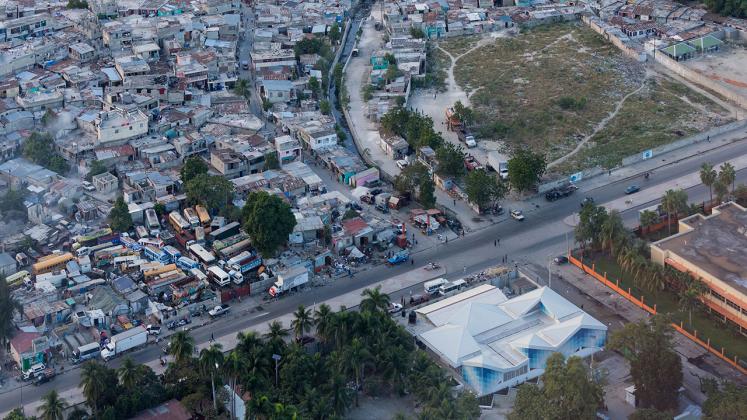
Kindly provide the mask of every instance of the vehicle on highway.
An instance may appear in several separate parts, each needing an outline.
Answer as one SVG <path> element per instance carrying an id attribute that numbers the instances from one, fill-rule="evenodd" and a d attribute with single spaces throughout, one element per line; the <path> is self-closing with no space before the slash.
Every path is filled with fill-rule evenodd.
<path id="1" fill-rule="evenodd" d="M 409 257 L 409 252 L 408 252 L 404 250 L 395 254 L 390 258 L 387 261 L 389 265 L 395 265 L 408 261 Z"/>
<path id="2" fill-rule="evenodd" d="M 33 385 L 38 386 L 45 383 L 50 382 L 57 374 L 55 370 L 51 368 L 47 368 L 36 375 L 36 379 L 34 380 Z"/>
<path id="3" fill-rule="evenodd" d="M 208 314 L 212 317 L 216 317 L 221 316 L 229 312 L 230 310 L 230 306 L 226 304 L 221 304 L 208 311 Z"/>
<path id="4" fill-rule="evenodd" d="M 627 195 L 635 193 L 639 191 L 640 191 L 640 187 L 636 185 L 629 185 L 625 190 L 625 194 Z"/>
<path id="5" fill-rule="evenodd" d="M 581 201 L 580 206 L 582 207 L 587 204 L 594 204 L 594 199 L 591 197 L 587 196 Z"/>
<path id="6" fill-rule="evenodd" d="M 554 258 L 553 262 L 558 265 L 564 264 L 568 263 L 569 259 L 565 256 L 558 256 Z"/>
<path id="7" fill-rule="evenodd" d="M 112 336 L 107 344 L 102 349 L 100 353 L 103 360 L 107 361 L 112 358 L 125 352 L 138 347 L 143 346 L 147 343 L 147 338 L 148 334 L 146 330 L 143 326 L 138 326 L 125 331 L 119 334 Z"/>
<path id="8" fill-rule="evenodd" d="M 512 218 L 518 221 L 523 221 L 525 218 L 522 211 L 520 210 L 511 210 L 510 214 Z"/>
<path id="9" fill-rule="evenodd" d="M 33 379 L 38 375 L 43 372 L 46 368 L 46 365 L 43 363 L 33 364 L 28 370 L 22 372 L 22 379 L 24 380 L 28 380 Z"/>
<path id="10" fill-rule="evenodd" d="M 391 302 L 389 307 L 388 312 L 392 314 L 397 313 L 399 313 L 402 309 L 402 305 L 398 303 L 394 302 Z"/>
<path id="11" fill-rule="evenodd" d="M 569 196 L 579 188 L 575 184 L 571 183 L 567 183 L 552 189 L 545 194 L 545 198 L 549 201 L 555 201 L 555 200 Z"/>

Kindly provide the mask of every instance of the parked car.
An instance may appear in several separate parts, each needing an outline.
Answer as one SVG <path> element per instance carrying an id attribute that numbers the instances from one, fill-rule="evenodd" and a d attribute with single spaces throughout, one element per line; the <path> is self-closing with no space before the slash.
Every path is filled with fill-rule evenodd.
<path id="1" fill-rule="evenodd" d="M 586 196 L 581 202 L 580 205 L 582 207 L 586 205 L 587 204 L 594 204 L 594 199 L 591 197 Z"/>
<path id="2" fill-rule="evenodd" d="M 625 194 L 629 195 L 637 192 L 640 191 L 640 187 L 636 185 L 629 185 L 625 190 Z"/>
<path id="3" fill-rule="evenodd" d="M 391 265 L 396 265 L 405 262 L 409 259 L 409 253 L 406 251 L 400 251 L 387 260 L 387 262 Z"/>
<path id="4" fill-rule="evenodd" d="M 402 305 L 398 303 L 394 302 L 391 302 L 389 307 L 388 312 L 393 314 L 396 313 L 400 312 L 402 309 Z"/>
<path id="5" fill-rule="evenodd" d="M 27 370 L 23 372 L 22 377 L 23 380 L 28 380 L 33 379 L 38 375 L 44 371 L 45 371 L 46 367 L 44 363 L 40 363 L 32 365 L 28 370 Z"/>
<path id="6" fill-rule="evenodd" d="M 149 324 L 149 325 L 146 326 L 146 329 L 149 335 L 156 335 L 156 336 L 161 334 L 161 327 L 162 326 Z"/>
<path id="7" fill-rule="evenodd" d="M 230 306 L 226 304 L 222 304 L 217 306 L 216 306 L 208 312 L 211 317 L 217 317 L 225 314 L 230 311 Z"/>
<path id="8" fill-rule="evenodd" d="M 565 256 L 558 256 L 553 259 L 555 264 L 559 265 L 568 263 L 568 258 Z"/>
<path id="9" fill-rule="evenodd" d="M 518 221 L 523 221 L 525 218 L 522 211 L 520 210 L 511 210 L 510 214 L 512 218 Z"/>
<path id="10" fill-rule="evenodd" d="M 83 189 L 89 192 L 93 192 L 96 191 L 94 185 L 87 181 L 83 181 L 82 184 Z"/>
<path id="11" fill-rule="evenodd" d="M 408 166 L 408 162 L 406 160 L 402 159 L 403 160 L 397 160 L 396 163 L 398 167 L 402 170 L 403 170 Z"/>
<path id="12" fill-rule="evenodd" d="M 47 368 L 36 375 L 36 379 L 34 380 L 33 385 L 38 386 L 42 384 L 46 383 L 52 380 L 56 375 L 55 370 L 51 368 Z"/>
<path id="13" fill-rule="evenodd" d="M 410 297 L 409 301 L 410 305 L 418 305 L 429 301 L 431 297 L 427 294 L 415 294 Z"/>

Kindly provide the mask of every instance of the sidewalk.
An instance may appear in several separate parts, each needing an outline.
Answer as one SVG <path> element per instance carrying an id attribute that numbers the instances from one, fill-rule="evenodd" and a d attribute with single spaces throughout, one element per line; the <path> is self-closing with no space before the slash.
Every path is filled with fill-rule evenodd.
<path id="1" fill-rule="evenodd" d="M 580 191 L 590 191 L 618 181 L 624 180 L 641 174 L 647 172 L 651 172 L 661 167 L 677 163 L 681 161 L 717 148 L 722 147 L 743 139 L 747 136 L 747 131 L 743 127 L 731 131 L 716 135 L 710 136 L 710 141 L 706 141 L 698 143 L 657 156 L 621 168 L 613 169 L 609 175 L 602 174 L 588 179 L 584 179 L 577 183 Z"/>

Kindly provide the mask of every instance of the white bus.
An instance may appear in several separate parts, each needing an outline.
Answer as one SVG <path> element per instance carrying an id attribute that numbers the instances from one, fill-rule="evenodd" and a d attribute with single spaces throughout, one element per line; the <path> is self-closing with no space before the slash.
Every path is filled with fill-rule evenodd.
<path id="1" fill-rule="evenodd" d="M 230 275 L 220 268 L 216 266 L 210 266 L 208 269 L 208 274 L 209 278 L 213 280 L 218 286 L 223 287 L 228 285 L 231 281 Z"/>
<path id="2" fill-rule="evenodd" d="M 214 263 L 216 259 L 214 255 L 210 252 L 205 249 L 202 245 L 198 244 L 192 244 L 187 248 L 197 260 L 201 262 L 204 266 L 208 266 Z"/>
<path id="3" fill-rule="evenodd" d="M 100 354 L 100 350 L 99 343 L 93 342 L 88 344 L 81 346 L 74 350 L 73 351 L 73 363 L 80 363 L 84 361 L 96 358 Z"/>
<path id="4" fill-rule="evenodd" d="M 160 234 L 160 230 L 161 226 L 156 213 L 154 209 L 147 209 L 145 213 L 147 227 L 149 231 L 152 236 L 157 236 Z"/>
<path id="5" fill-rule="evenodd" d="M 439 279 L 432 280 L 424 283 L 424 289 L 426 293 L 430 294 L 434 294 L 438 292 L 440 287 L 443 285 L 448 283 L 447 279 L 441 278 L 437 278 Z"/>
<path id="6" fill-rule="evenodd" d="M 466 287 L 467 283 L 464 279 L 459 279 L 452 282 L 448 282 L 440 286 L 438 291 L 440 295 L 444 296 L 449 293 L 460 290 L 462 287 Z"/>

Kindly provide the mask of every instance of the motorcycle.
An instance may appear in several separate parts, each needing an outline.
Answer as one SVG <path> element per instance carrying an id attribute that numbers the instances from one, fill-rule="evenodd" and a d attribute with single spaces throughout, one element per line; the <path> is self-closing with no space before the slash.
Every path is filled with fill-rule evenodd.
<path id="1" fill-rule="evenodd" d="M 438 264 L 433 262 L 431 262 L 424 267 L 427 271 L 429 271 L 439 269 L 442 267 Z"/>

